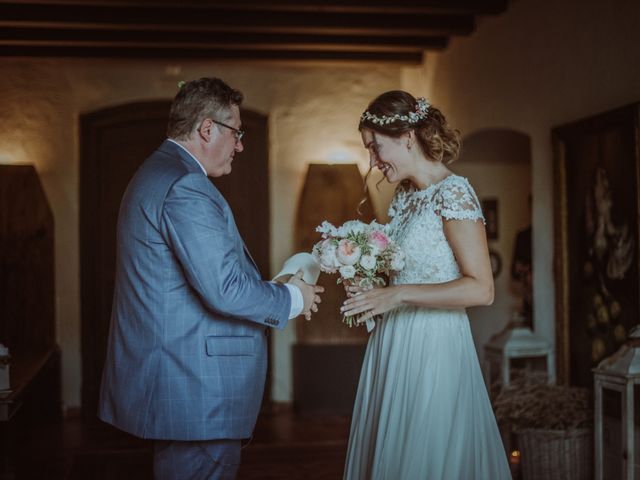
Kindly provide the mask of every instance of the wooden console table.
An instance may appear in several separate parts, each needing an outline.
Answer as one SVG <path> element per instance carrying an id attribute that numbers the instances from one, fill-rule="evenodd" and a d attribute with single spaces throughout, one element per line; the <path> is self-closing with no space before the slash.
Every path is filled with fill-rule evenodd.
<path id="1" fill-rule="evenodd" d="M 37 416 L 60 418 L 61 414 L 60 381 L 60 348 L 56 345 L 47 350 L 41 352 L 17 353 L 12 356 L 10 367 L 10 380 L 11 390 L 0 395 L 0 422 L 10 421 L 25 403 L 30 404 L 38 404 Z"/>

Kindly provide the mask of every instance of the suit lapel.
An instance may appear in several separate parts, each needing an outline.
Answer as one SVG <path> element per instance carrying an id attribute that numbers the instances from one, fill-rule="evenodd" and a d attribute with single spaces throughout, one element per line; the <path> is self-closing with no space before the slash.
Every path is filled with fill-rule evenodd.
<path id="1" fill-rule="evenodd" d="M 220 198 L 223 203 L 225 212 L 227 216 L 227 220 L 230 233 L 236 238 L 243 251 L 245 255 L 258 273 L 258 276 L 260 276 L 260 271 L 256 263 L 250 253 L 237 227 L 233 213 L 228 203 L 216 187 L 212 184 Z"/>

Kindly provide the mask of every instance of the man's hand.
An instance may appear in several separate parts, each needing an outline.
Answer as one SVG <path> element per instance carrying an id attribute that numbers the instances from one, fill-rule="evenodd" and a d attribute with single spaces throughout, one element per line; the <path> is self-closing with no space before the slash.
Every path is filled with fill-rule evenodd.
<path id="1" fill-rule="evenodd" d="M 317 304 L 321 302 L 320 293 L 324 292 L 324 288 L 320 286 L 308 284 L 302 280 L 303 273 L 300 269 L 296 274 L 291 277 L 287 283 L 290 283 L 298 287 L 302 293 L 304 305 L 302 313 L 308 321 L 311 319 L 311 314 L 317 312 L 318 308 Z"/>

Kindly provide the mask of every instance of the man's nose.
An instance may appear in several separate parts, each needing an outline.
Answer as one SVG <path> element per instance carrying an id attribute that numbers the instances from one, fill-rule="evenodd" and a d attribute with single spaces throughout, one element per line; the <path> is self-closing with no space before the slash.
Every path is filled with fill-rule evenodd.
<path id="1" fill-rule="evenodd" d="M 237 141 L 235 147 L 235 151 L 239 153 L 243 151 L 244 150 L 244 146 L 243 145 L 242 140 L 238 140 L 240 141 Z"/>

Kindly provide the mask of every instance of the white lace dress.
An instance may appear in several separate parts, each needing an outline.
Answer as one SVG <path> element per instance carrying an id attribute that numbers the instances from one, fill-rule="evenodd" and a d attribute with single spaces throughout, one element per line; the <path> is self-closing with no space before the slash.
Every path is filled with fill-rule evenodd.
<path id="1" fill-rule="evenodd" d="M 445 480 L 498 480 L 511 478 L 506 456 L 479 365 L 465 309 L 437 309 L 417 307 L 402 307 L 386 313 L 371 333 L 363 363 L 353 415 L 344 478 L 348 480 L 415 480 L 422 479 Z M 428 284 L 448 282 L 461 276 L 453 253 L 444 235 L 443 219 L 484 220 L 476 195 L 466 179 L 456 175 L 451 176 L 422 190 L 398 190 L 390 207 L 392 235 L 406 253 L 406 267 L 390 281 L 394 284 Z"/>

